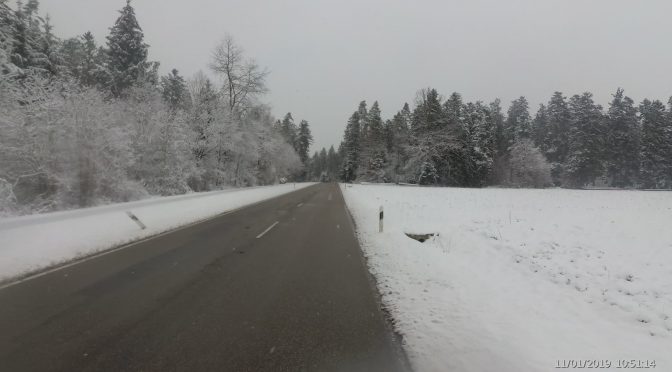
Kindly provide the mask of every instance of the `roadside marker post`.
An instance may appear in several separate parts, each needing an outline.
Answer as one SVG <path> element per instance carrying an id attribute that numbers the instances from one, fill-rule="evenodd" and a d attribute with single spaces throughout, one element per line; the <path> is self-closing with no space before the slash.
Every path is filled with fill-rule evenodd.
<path id="1" fill-rule="evenodd" d="M 142 230 L 146 229 L 146 225 L 145 225 L 140 221 L 138 217 L 134 215 L 131 211 L 127 211 L 126 213 L 130 219 L 132 219 Z"/>
<path id="2" fill-rule="evenodd" d="M 383 206 L 380 206 L 379 213 L 379 233 L 382 233 L 383 231 L 383 221 L 384 215 Z"/>

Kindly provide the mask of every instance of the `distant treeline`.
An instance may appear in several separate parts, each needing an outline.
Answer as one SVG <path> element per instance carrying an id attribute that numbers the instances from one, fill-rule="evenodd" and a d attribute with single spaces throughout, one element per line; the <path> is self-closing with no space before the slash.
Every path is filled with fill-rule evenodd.
<path id="1" fill-rule="evenodd" d="M 341 145 L 330 161 L 325 161 L 325 150 L 315 154 L 311 162 L 313 179 L 323 174 L 346 181 L 403 182 L 431 185 L 478 187 L 497 185 L 520 187 L 584 187 L 592 185 L 620 188 L 672 188 L 672 112 L 660 101 L 646 99 L 638 107 L 621 89 L 617 90 L 606 111 L 594 101 L 591 92 L 566 98 L 561 92 L 554 93 L 547 104 L 541 104 L 534 118 L 530 114 L 527 100 L 523 97 L 514 100 L 505 115 L 498 100 L 485 105 L 482 101 L 464 103 L 459 93 L 453 93 L 445 100 L 434 88 L 419 91 L 414 109 L 407 104 L 390 120 L 382 121 L 378 101 L 369 110 L 363 101 L 349 119 Z"/>

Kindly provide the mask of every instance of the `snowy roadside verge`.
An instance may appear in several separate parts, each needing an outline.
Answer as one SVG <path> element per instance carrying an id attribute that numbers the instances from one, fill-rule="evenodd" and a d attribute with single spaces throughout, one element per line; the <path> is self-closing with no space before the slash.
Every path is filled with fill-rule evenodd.
<path id="1" fill-rule="evenodd" d="M 552 371 L 568 360 L 608 360 L 615 371 L 619 360 L 655 361 L 657 370 L 672 370 L 672 267 L 668 264 L 672 259 L 672 192 L 416 188 L 364 185 L 342 185 L 344 197 L 357 226 L 358 237 L 397 331 L 403 335 L 404 347 L 417 371 Z M 408 238 L 404 233 L 440 233 L 424 244 Z M 378 234 L 378 207 L 385 207 L 385 232 Z"/>
<path id="2" fill-rule="evenodd" d="M 235 189 L 199 194 L 161 198 L 62 212 L 5 219 L 0 219 L 0 283 L 7 282 L 19 277 L 65 263 L 72 260 L 124 245 L 200 221 L 246 206 L 313 185 L 315 183 L 300 183 L 242 189 Z M 142 231 L 137 224 L 126 215 L 126 211 L 130 211 L 135 215 L 148 227 Z"/>

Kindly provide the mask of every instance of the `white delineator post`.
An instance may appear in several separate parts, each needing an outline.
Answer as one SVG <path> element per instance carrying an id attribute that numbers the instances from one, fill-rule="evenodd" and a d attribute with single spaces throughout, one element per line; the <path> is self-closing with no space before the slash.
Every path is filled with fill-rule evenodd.
<path id="1" fill-rule="evenodd" d="M 384 215 L 383 206 L 380 206 L 379 213 L 379 233 L 382 233 L 383 231 L 383 221 Z"/>

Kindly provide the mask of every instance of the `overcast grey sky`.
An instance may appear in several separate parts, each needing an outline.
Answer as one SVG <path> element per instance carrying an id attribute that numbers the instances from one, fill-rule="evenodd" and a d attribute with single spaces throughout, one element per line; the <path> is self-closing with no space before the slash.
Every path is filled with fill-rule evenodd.
<path id="1" fill-rule="evenodd" d="M 346 122 L 360 100 L 379 101 L 385 118 L 389 118 L 407 101 L 412 102 L 418 89 L 432 85 L 444 95 L 458 90 L 466 100 L 490 100 L 500 97 L 506 109 L 512 99 L 524 94 L 530 100 L 533 115 L 538 104 L 547 101 L 553 91 L 559 90 L 568 95 L 590 90 L 604 106 L 619 85 L 637 102 L 644 98 L 665 99 L 672 94 L 672 21 L 672 0 L 482 0 L 478 1 L 316 0 L 134 0 L 133 4 L 151 49 L 149 57 L 162 63 L 162 73 L 177 67 L 187 78 L 200 69 L 206 70 L 211 49 L 227 33 L 233 35 L 249 55 L 272 71 L 267 83 L 272 91 L 265 98 L 278 117 L 291 110 L 296 120 L 305 119 L 311 123 L 317 147 L 338 145 Z M 126 0 L 41 0 L 42 11 L 50 14 L 59 36 L 70 37 L 91 30 L 101 43 Z"/>

